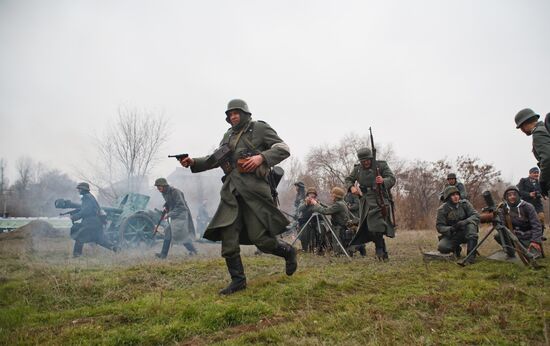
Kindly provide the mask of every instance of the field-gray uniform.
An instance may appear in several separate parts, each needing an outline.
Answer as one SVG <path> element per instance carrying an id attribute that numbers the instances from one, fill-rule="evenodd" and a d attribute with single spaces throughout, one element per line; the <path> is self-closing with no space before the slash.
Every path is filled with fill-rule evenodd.
<path id="1" fill-rule="evenodd" d="M 447 187 L 452 186 L 456 187 L 458 190 L 460 194 L 461 199 L 468 199 L 468 196 L 465 187 L 463 183 L 457 181 L 457 177 L 455 173 L 450 173 L 447 175 L 447 179 L 448 183 L 443 190 L 444 191 Z M 440 196 L 440 201 L 444 201 L 443 195 L 443 191 Z M 454 180 L 454 184 L 451 184 L 450 180 Z"/>
<path id="2" fill-rule="evenodd" d="M 162 195 L 165 201 L 164 208 L 168 211 L 166 216 L 169 218 L 169 225 L 165 231 L 163 246 L 161 253 L 156 256 L 160 258 L 166 258 L 172 241 L 184 245 L 191 255 L 198 254 L 193 243 L 195 236 L 195 230 L 193 220 L 189 209 L 182 191 L 169 185 L 165 178 L 158 178 L 155 182 L 155 186 L 163 186 L 164 188 Z"/>
<path id="3" fill-rule="evenodd" d="M 444 254 L 455 252 L 456 256 L 460 256 L 461 244 L 466 243 L 468 253 L 477 246 L 478 234 L 478 228 L 480 220 L 479 214 L 468 200 L 459 200 L 457 204 L 452 202 L 451 195 L 460 193 L 455 186 L 448 186 L 444 192 L 444 197 L 445 203 L 439 207 L 437 213 L 436 226 L 437 230 L 440 234 L 439 238 L 438 251 Z M 472 264 L 475 260 L 475 253 L 469 259 Z"/>
<path id="4" fill-rule="evenodd" d="M 75 213 L 71 214 L 71 220 L 73 221 L 73 226 L 71 228 L 71 236 L 75 241 L 73 252 L 73 257 L 78 257 L 82 255 L 83 244 L 92 242 L 115 252 L 119 251 L 119 247 L 113 245 L 105 236 L 103 228 L 104 226 L 101 216 L 102 211 L 96 199 L 90 192 L 90 188 L 88 183 L 82 182 L 77 185 L 77 188 L 81 196 L 81 208 Z M 83 220 L 79 223 L 74 223 L 74 221 Z"/>
<path id="5" fill-rule="evenodd" d="M 229 102 L 226 112 L 226 121 L 230 123 L 230 112 L 239 111 L 241 121 L 226 132 L 220 144 L 220 148 L 227 147 L 231 149 L 229 159 L 223 163 L 217 162 L 209 156 L 194 159 L 194 164 L 190 167 L 193 173 L 201 172 L 221 166 L 224 171 L 223 185 L 220 193 L 221 197 L 220 203 L 204 234 L 204 238 L 214 241 L 222 241 L 222 255 L 225 259 L 232 280 L 231 284 L 220 292 L 220 294 L 229 294 L 246 287 L 246 280 L 240 254 L 239 244 L 254 244 L 260 251 L 285 258 L 287 275 L 292 275 L 297 267 L 295 248 L 286 243 L 277 239 L 277 235 L 284 232 L 289 222 L 274 203 L 267 177 L 268 170 L 290 155 L 289 148 L 269 125 L 262 121 L 253 121 L 247 103 L 237 99 Z M 259 153 L 264 159 L 263 164 L 251 173 L 240 172 L 237 162 L 245 152 Z"/>
<path id="6" fill-rule="evenodd" d="M 547 196 L 550 189 L 550 134 L 542 121 L 538 121 L 530 134 L 533 138 L 532 147 L 532 151 L 537 161 L 537 164 L 540 169 L 539 181 L 541 189 L 543 195 Z M 520 128 L 525 123 L 529 124 L 536 121 L 541 117 L 528 107 L 518 112 L 515 117 L 516 128 Z"/>
<path id="7" fill-rule="evenodd" d="M 533 205 L 521 199 L 519 190 L 516 186 L 511 186 L 506 189 L 503 196 L 505 201 L 498 210 L 498 215 L 500 222 L 513 231 L 523 246 L 527 248 L 532 247 L 530 243 L 536 243 L 542 250 L 542 227 L 537 214 L 536 210 Z M 515 256 L 515 251 L 514 246 L 510 238 L 504 233 L 504 240 L 500 238 L 500 233 L 496 233 L 495 239 L 503 248 L 510 258 Z M 506 198 L 509 191 L 515 191 L 517 198 L 513 204 Z M 537 255 L 541 255 L 537 248 Z"/>
<path id="8" fill-rule="evenodd" d="M 379 259 L 388 260 L 388 255 L 383 235 L 391 237 L 395 237 L 395 230 L 390 219 L 390 213 L 383 217 L 381 207 L 377 204 L 378 194 L 378 187 L 375 181 L 377 172 L 372 167 L 366 168 L 360 163 L 355 165 L 352 171 L 345 180 L 346 187 L 348 192 L 354 184 L 358 182 L 363 195 L 360 199 L 360 210 L 358 234 L 355 238 L 353 246 L 372 241 L 375 242 L 376 254 Z M 390 197 L 389 192 L 396 182 L 395 176 L 386 162 L 377 160 L 376 164 L 384 181 L 382 195 L 386 205 L 390 205 Z M 361 162 L 373 159 L 372 151 L 368 148 L 363 148 L 358 150 L 357 154 L 358 158 Z"/>

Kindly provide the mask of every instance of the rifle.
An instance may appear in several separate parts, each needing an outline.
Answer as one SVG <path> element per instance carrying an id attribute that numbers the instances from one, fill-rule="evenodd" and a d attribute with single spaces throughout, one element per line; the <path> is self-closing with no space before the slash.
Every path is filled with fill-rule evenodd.
<path id="1" fill-rule="evenodd" d="M 179 162 L 182 159 L 187 158 L 189 155 L 186 153 L 183 154 L 169 155 L 168 154 L 168 158 L 176 158 Z"/>
<path id="2" fill-rule="evenodd" d="M 396 225 L 395 218 L 394 207 L 395 206 L 391 205 L 391 211 L 389 206 L 386 202 L 383 195 L 383 190 L 386 190 L 389 199 L 389 191 L 387 191 L 384 185 L 376 183 L 376 201 L 378 206 L 381 210 L 381 213 L 384 219 L 386 219 L 388 215 L 388 210 L 391 214 L 391 222 L 394 226 Z M 376 155 L 376 150 L 375 146 L 371 127 L 369 127 L 371 146 L 373 158 L 372 159 L 371 168 L 376 172 L 376 176 L 381 176 L 380 169 L 377 164 Z"/>
<path id="3" fill-rule="evenodd" d="M 156 225 L 152 234 L 152 237 L 153 239 L 157 232 L 158 234 L 158 229 L 161 223 L 165 217 L 167 213 L 167 209 L 165 208 L 161 214 L 161 215 L 157 224 Z"/>

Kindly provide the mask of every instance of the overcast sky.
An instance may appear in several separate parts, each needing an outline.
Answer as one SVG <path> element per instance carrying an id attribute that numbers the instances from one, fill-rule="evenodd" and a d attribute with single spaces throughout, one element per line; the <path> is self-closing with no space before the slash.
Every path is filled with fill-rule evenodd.
<path id="1" fill-rule="evenodd" d="M 514 116 L 521 108 L 530 107 L 543 116 L 550 110 L 550 1 L 515 0 L 405 1 L 120 1 L 50 1 L 0 0 L 0 157 L 7 158 L 12 179 L 16 158 L 25 155 L 71 174 L 81 161 L 79 154 L 90 151 L 92 134 L 103 132 L 122 104 L 162 112 L 171 120 L 172 134 L 162 154 L 188 152 L 193 156 L 206 155 L 227 129 L 224 112 L 228 100 L 241 97 L 247 101 L 255 118 L 269 122 L 290 146 L 292 155 L 302 159 L 313 144 L 334 143 L 350 132 L 365 134 L 371 125 L 378 141 L 392 144 L 398 157 L 431 160 L 460 155 L 477 156 L 501 169 L 504 178 L 515 182 L 537 163 L 531 153 L 531 139 L 515 129 Z M 165 158 L 152 175 L 168 175 L 178 163 Z"/>

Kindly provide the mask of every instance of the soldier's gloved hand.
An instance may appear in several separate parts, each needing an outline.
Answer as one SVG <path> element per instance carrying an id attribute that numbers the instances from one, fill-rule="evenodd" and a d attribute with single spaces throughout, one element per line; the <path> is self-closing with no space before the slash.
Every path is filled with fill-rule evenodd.
<path id="1" fill-rule="evenodd" d="M 468 222 L 468 220 L 462 220 L 458 221 L 455 225 L 457 230 L 462 229 L 464 229 Z"/>
<path id="2" fill-rule="evenodd" d="M 70 215 L 71 222 L 72 221 L 76 221 L 77 219 L 78 218 L 74 215 Z"/>

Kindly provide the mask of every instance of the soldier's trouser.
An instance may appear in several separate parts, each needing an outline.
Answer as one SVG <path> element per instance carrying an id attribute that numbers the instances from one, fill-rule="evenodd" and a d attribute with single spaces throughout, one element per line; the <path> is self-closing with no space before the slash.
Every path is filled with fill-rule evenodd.
<path id="1" fill-rule="evenodd" d="M 450 236 L 442 236 L 438 244 L 438 252 L 445 254 L 453 252 L 456 248 L 456 247 L 466 243 L 471 239 L 477 242 L 478 236 L 478 229 L 476 225 L 472 224 L 466 225 L 464 230 L 457 231 Z"/>
<path id="2" fill-rule="evenodd" d="M 385 243 L 384 234 L 380 232 L 370 232 L 370 231 L 366 233 L 366 240 L 365 244 L 372 241 L 375 245 L 375 247 L 376 255 L 380 257 L 386 255 L 387 255 L 387 251 Z"/>
<path id="3" fill-rule="evenodd" d="M 114 246 L 105 236 L 103 232 L 100 233 L 97 238 L 94 242 L 103 247 L 107 249 L 117 251 Z M 81 255 L 82 255 L 82 253 L 84 242 L 83 242 L 76 240 L 73 249 L 73 256 L 77 257 Z"/>
<path id="4" fill-rule="evenodd" d="M 312 228 L 312 222 L 310 222 L 303 230 L 301 234 L 300 235 L 299 239 L 301 243 L 302 249 L 307 252 L 307 251 L 311 250 L 312 240 L 312 235 L 314 231 Z M 301 231 L 303 226 L 299 228 Z"/>
<path id="5" fill-rule="evenodd" d="M 503 236 L 501 238 L 501 232 L 497 232 L 494 237 L 495 241 L 501 246 L 508 256 L 512 257 L 515 256 L 515 247 L 512 240 L 511 239 L 508 235 L 507 233 L 502 233 Z M 530 240 L 523 240 L 519 239 L 522 245 L 526 248 L 528 248 L 530 244 Z"/>
<path id="6" fill-rule="evenodd" d="M 231 258 L 240 255 L 239 237 L 241 229 L 245 227 L 247 231 L 248 238 L 260 251 L 271 254 L 278 247 L 277 239 L 269 233 L 257 217 L 253 210 L 247 206 L 240 196 L 237 196 L 238 208 L 238 214 L 234 223 L 226 227 L 221 230 L 221 239 L 222 243 L 221 254 L 223 258 Z"/>
<path id="7" fill-rule="evenodd" d="M 545 216 L 544 212 L 541 212 L 537 213 L 537 214 L 542 227 L 542 231 L 544 234 L 545 228 Z"/>

